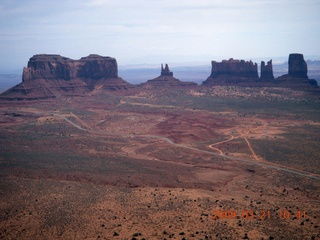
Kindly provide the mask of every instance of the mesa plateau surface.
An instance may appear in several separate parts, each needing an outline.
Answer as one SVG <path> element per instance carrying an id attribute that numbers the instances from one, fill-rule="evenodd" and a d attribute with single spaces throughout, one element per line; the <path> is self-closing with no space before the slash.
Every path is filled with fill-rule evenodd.
<path id="1" fill-rule="evenodd" d="M 74 60 L 58 55 L 50 55 L 42 54 L 31 57 L 28 63 L 28 66 L 23 69 L 22 83 L 19 84 L 1 94 L 1 98 L 13 100 L 20 100 L 25 99 L 29 100 L 38 99 L 55 98 L 61 96 L 77 96 L 84 95 L 97 90 L 118 90 L 129 89 L 133 87 L 131 84 L 118 77 L 118 69 L 116 59 L 109 57 L 103 57 L 98 55 L 92 54 L 79 60 Z"/>

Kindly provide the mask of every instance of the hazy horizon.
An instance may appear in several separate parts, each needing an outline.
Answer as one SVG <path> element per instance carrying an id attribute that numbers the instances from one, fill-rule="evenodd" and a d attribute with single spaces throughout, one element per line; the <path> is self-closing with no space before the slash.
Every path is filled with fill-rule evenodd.
<path id="1" fill-rule="evenodd" d="M 169 63 L 170 70 L 173 71 L 174 77 L 175 77 L 183 81 L 191 81 L 200 84 L 210 75 L 211 70 L 211 66 L 210 62 L 203 62 L 205 63 L 197 62 L 178 62 L 174 63 Z M 153 64 L 152 63 L 148 64 L 118 65 L 118 75 L 125 80 L 132 84 L 138 84 L 142 83 L 159 76 L 160 72 L 160 63 Z M 21 82 L 22 78 L 22 68 L 16 72 L 12 73 L 0 73 L 0 93 Z M 320 85 L 320 60 L 319 60 L 313 64 L 307 61 L 308 67 L 308 75 L 310 79 L 315 79 Z M 288 70 L 287 61 L 279 62 L 275 61 L 273 64 L 274 77 L 278 77 L 287 73 Z M 260 77 L 260 62 L 257 62 L 258 66 L 258 73 Z M 263 60 L 267 60 L 267 58 Z"/>
<path id="2" fill-rule="evenodd" d="M 143 62 L 143 60 L 131 63 L 119 63 L 118 59 L 115 57 L 117 61 L 118 65 L 118 71 L 132 69 L 160 69 L 161 64 L 165 64 L 165 63 L 169 64 L 170 68 L 183 67 L 199 67 L 199 66 L 211 68 L 211 61 L 218 61 L 227 60 L 232 57 L 227 58 L 217 57 L 206 61 L 199 59 L 198 61 L 193 59 L 183 61 L 178 59 L 175 62 L 174 60 L 170 61 L 163 61 L 158 57 L 150 58 L 149 62 L 147 56 Z M 233 58 L 236 59 L 245 60 L 247 61 L 252 60 L 253 62 L 258 64 L 258 72 L 260 68 L 261 61 L 267 61 L 272 60 L 274 66 L 279 65 L 286 64 L 288 61 L 289 53 L 288 56 L 278 57 L 267 57 L 245 58 Z M 17 75 L 18 74 L 22 74 L 23 68 L 26 67 L 29 60 L 33 55 L 25 59 L 25 63 L 15 67 L 9 68 L 0 68 L 0 74 L 7 75 L 13 74 Z M 313 55 L 311 56 L 304 56 L 305 61 L 320 61 L 320 56 Z M 69 57 L 67 56 L 61 55 L 64 57 Z"/>
<path id="3" fill-rule="evenodd" d="M 130 1 L 108 0 L 72 0 L 51 2 L 40 0 L 16 1 L 3 0 L 0 4 L 0 50 L 1 54 L 0 67 L 1 72 L 22 68 L 33 55 L 42 53 L 51 54 L 58 54 L 75 59 L 94 53 L 104 56 L 111 56 L 116 58 L 119 65 L 134 64 L 172 62 L 194 62 L 198 61 L 207 62 L 231 58 L 242 59 L 262 58 L 268 56 L 287 56 L 291 53 L 302 53 L 306 56 L 320 56 L 320 50 L 318 44 L 320 40 L 320 34 L 317 30 L 320 23 L 318 15 L 320 7 L 320 2 L 316 0 L 303 1 L 299 0 L 292 1 L 286 0 L 263 0 L 253 1 L 245 0 L 213 1 L 205 0 L 193 1 L 189 0 L 179 1 L 160 0 L 156 1 L 144 0 Z"/>

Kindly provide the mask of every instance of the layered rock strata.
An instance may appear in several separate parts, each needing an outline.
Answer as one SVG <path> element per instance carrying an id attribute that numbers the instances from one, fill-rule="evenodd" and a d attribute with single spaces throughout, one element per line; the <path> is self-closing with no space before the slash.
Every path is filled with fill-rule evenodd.
<path id="1" fill-rule="evenodd" d="M 288 72 L 289 73 L 275 79 L 273 73 L 272 60 L 268 61 L 266 65 L 264 61 L 261 62 L 261 74 L 260 78 L 258 77 L 257 64 L 251 61 L 237 60 L 231 59 L 220 62 L 212 61 L 212 68 L 210 76 L 203 83 L 203 85 L 213 86 L 218 85 L 227 85 L 250 87 L 285 87 L 303 90 L 309 90 L 313 91 L 318 89 L 317 83 L 314 79 L 309 79 L 307 75 L 307 65 L 302 54 L 293 53 L 289 55 Z"/>
<path id="2" fill-rule="evenodd" d="M 58 96 L 63 96 L 76 95 L 81 96 L 94 90 L 98 90 L 102 89 L 109 90 L 122 90 L 132 88 L 132 85 L 118 77 L 118 69 L 116 59 L 109 57 L 104 57 L 97 55 L 90 55 L 79 60 L 74 60 L 58 55 L 52 55 L 42 54 L 31 57 L 27 66 L 23 70 L 22 83 L 21 83 L 1 94 L 0 98 L 11 99 L 37 99 L 54 98 Z"/>
<path id="3" fill-rule="evenodd" d="M 259 79 L 258 72 L 257 64 L 251 61 L 237 60 L 231 58 L 228 60 L 224 60 L 221 62 L 211 61 L 212 68 L 211 73 L 207 80 L 202 83 L 205 85 L 226 85 L 235 83 L 239 83 L 242 81 L 246 81 L 248 80 L 255 81 Z"/>

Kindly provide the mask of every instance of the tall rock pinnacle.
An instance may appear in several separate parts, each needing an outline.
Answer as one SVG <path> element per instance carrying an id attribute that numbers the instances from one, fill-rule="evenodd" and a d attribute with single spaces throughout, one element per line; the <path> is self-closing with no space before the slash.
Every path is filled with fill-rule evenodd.
<path id="1" fill-rule="evenodd" d="M 271 60 L 267 62 L 267 64 L 266 66 L 264 61 L 261 61 L 261 73 L 260 80 L 274 80 L 273 69 L 272 64 L 272 60 Z"/>
<path id="2" fill-rule="evenodd" d="M 173 76 L 173 72 L 170 72 L 168 65 L 169 64 L 165 64 L 165 68 L 163 68 L 163 64 L 161 64 L 161 76 Z"/>
<path id="3" fill-rule="evenodd" d="M 161 65 L 161 75 L 156 78 L 149 80 L 145 83 L 143 83 L 140 85 L 146 88 L 155 87 L 160 88 L 184 87 L 190 87 L 197 86 L 197 84 L 193 82 L 186 82 L 180 81 L 180 80 L 173 77 L 173 72 L 170 72 L 168 65 L 166 63 L 164 68 L 162 63 Z"/>

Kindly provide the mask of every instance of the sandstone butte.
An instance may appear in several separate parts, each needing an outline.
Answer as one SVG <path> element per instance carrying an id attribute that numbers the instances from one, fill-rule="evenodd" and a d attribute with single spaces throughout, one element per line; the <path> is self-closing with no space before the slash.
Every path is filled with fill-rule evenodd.
<path id="1" fill-rule="evenodd" d="M 133 88 L 134 86 L 118 77 L 118 66 L 115 58 L 107 57 L 103 57 L 98 55 L 92 54 L 79 60 L 74 60 L 58 55 L 52 55 L 42 54 L 31 57 L 27 66 L 23 69 L 22 82 L 12 88 L 1 94 L 1 98 L 10 100 L 11 99 L 15 99 L 20 100 L 25 99 L 29 100 L 36 99 L 55 98 L 61 96 L 83 96 L 83 95 L 94 91 L 105 90 L 125 90 Z"/>
<path id="2" fill-rule="evenodd" d="M 307 65 L 302 54 L 296 53 L 289 54 L 288 69 L 288 74 L 283 75 L 275 79 L 273 75 L 272 60 L 268 61 L 267 66 L 263 60 L 261 63 L 261 75 L 259 79 L 258 74 L 258 68 L 256 62 L 255 64 L 251 61 L 237 60 L 231 59 L 220 62 L 212 61 L 212 66 L 211 75 L 203 83 L 203 85 L 211 86 L 224 85 L 232 85 L 250 87 L 280 87 L 293 88 L 301 90 L 314 90 L 318 89 L 316 80 L 309 79 L 307 75 Z"/>
<path id="3" fill-rule="evenodd" d="M 274 80 L 273 70 L 272 61 L 273 60 L 271 60 L 267 62 L 267 66 L 264 61 L 261 61 L 261 71 L 260 71 L 261 73 L 260 80 Z"/>
<path id="4" fill-rule="evenodd" d="M 111 57 L 105 57 L 93 54 L 78 60 L 74 60 L 58 55 L 41 54 L 35 55 L 29 59 L 28 64 L 23 70 L 22 82 L 19 84 L 0 94 L 0 99 L 9 100 L 28 100 L 54 98 L 62 96 L 82 96 L 103 91 L 108 91 L 129 90 L 135 88 L 152 88 L 191 87 L 195 87 L 198 85 L 193 82 L 184 82 L 174 78 L 167 64 L 161 66 L 161 75 L 155 78 L 137 86 L 129 83 L 118 76 L 118 68 L 116 59 Z M 266 63 L 261 61 L 261 77 L 258 76 L 258 68 L 257 64 L 251 61 L 237 60 L 231 59 L 220 62 L 212 61 L 212 68 L 210 76 L 202 84 L 203 87 L 220 85 L 229 86 L 262 87 L 281 87 L 318 92 L 319 89 L 316 81 L 308 78 L 307 71 L 307 65 L 302 54 L 293 53 L 289 55 L 288 68 L 288 74 L 283 75 L 275 79 L 273 75 L 272 60 Z"/>

